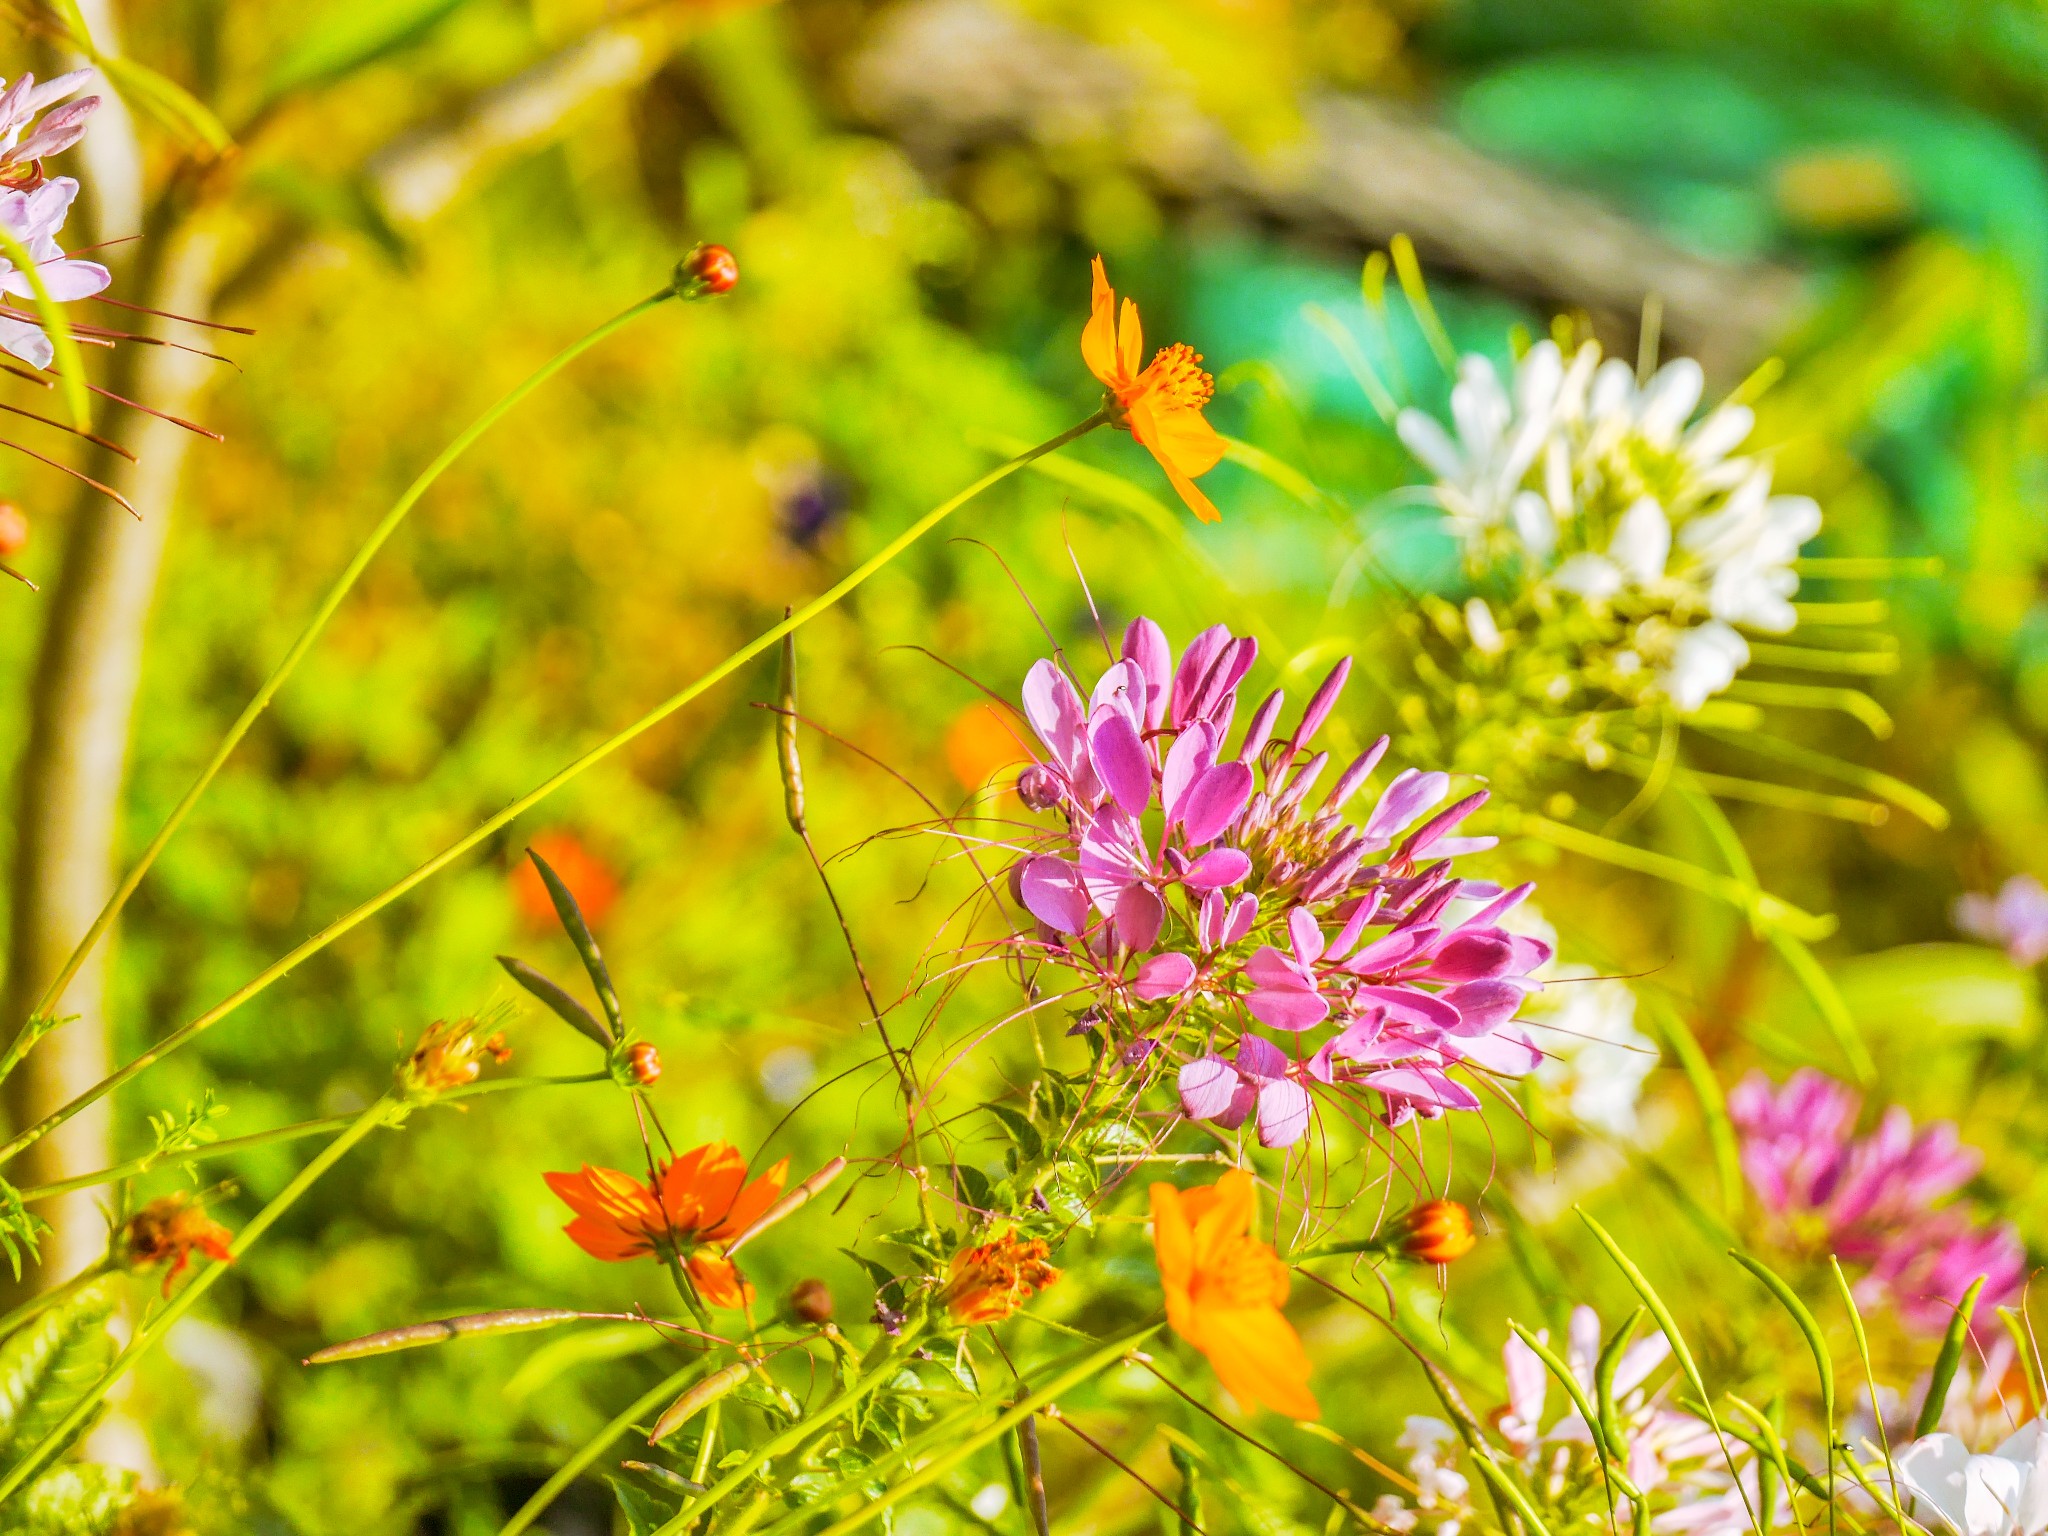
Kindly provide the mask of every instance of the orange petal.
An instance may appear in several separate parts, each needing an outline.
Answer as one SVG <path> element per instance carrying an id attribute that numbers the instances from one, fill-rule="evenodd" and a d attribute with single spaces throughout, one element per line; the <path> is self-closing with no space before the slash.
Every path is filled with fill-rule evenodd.
<path id="1" fill-rule="evenodd" d="M 652 1245 L 644 1235 L 629 1232 L 610 1222 L 585 1216 L 580 1216 L 565 1225 L 563 1231 L 578 1247 L 591 1256 L 606 1262 L 622 1262 L 652 1253 Z"/>
<path id="2" fill-rule="evenodd" d="M 1220 513 L 1211 500 L 1194 483 L 1190 475 L 1204 473 L 1222 456 L 1223 442 L 1197 410 L 1158 411 L 1143 397 L 1128 404 L 1126 418 L 1132 437 L 1150 451 L 1185 504 L 1202 522 L 1220 522 Z M 1187 454 L 1185 462 L 1178 455 Z"/>
<path id="3" fill-rule="evenodd" d="M 1126 298 L 1123 302 L 1118 332 L 1119 365 L 1122 378 L 1135 381 L 1141 370 L 1143 361 L 1143 334 L 1138 307 L 1133 300 Z"/>
<path id="4" fill-rule="evenodd" d="M 789 1159 L 784 1158 L 745 1188 L 733 1202 L 725 1217 L 702 1233 L 706 1238 L 715 1241 L 730 1241 L 748 1228 L 780 1198 L 786 1179 Z"/>
<path id="5" fill-rule="evenodd" d="M 725 1309 L 740 1309 L 751 1299 L 753 1289 L 741 1279 L 736 1268 L 731 1261 L 708 1254 L 695 1254 L 686 1261 L 686 1268 L 707 1304 Z"/>
<path id="6" fill-rule="evenodd" d="M 1233 1168 L 1217 1179 L 1210 1199 L 1194 1221 L 1192 1247 L 1197 1265 L 1212 1262 L 1229 1239 L 1244 1236 L 1250 1229 L 1256 1206 L 1256 1190 L 1251 1176 L 1245 1169 Z"/>
<path id="7" fill-rule="evenodd" d="M 1221 1384 L 1242 1402 L 1260 1404 L 1296 1419 L 1318 1419 L 1320 1409 L 1309 1387 L 1311 1364 L 1298 1335 L 1283 1314 L 1271 1308 L 1219 1309 L 1203 1309 L 1200 1316 L 1201 1337 L 1195 1341 L 1209 1360 Z"/>
<path id="8" fill-rule="evenodd" d="M 1186 1294 L 1193 1261 L 1191 1231 L 1184 1203 L 1186 1197 L 1172 1185 L 1161 1182 L 1150 1186 L 1150 1197 L 1154 1226 L 1155 1254 L 1163 1285 L 1171 1298 L 1175 1291 Z"/>
<path id="9" fill-rule="evenodd" d="M 549 1172 L 543 1176 L 552 1191 L 579 1216 L 623 1226 L 644 1225 L 659 1218 L 651 1194 L 638 1180 L 619 1170 L 585 1164 L 576 1174 Z"/>
<path id="10" fill-rule="evenodd" d="M 1114 293 L 1109 286 L 1101 256 L 1093 258 L 1091 314 L 1082 334 L 1081 348 L 1084 361 L 1093 375 L 1106 387 L 1113 390 L 1126 381 L 1118 375 Z"/>
<path id="11" fill-rule="evenodd" d="M 696 1150 L 703 1154 L 688 1184 L 664 1177 L 664 1197 L 679 1228 L 702 1232 L 718 1225 L 730 1211 L 745 1182 L 746 1160 L 736 1147 L 724 1142 L 714 1142 Z"/>
<path id="12" fill-rule="evenodd" d="M 1148 411 L 1146 446 L 1163 458 L 1169 460 L 1189 477 L 1204 475 L 1221 461 L 1227 449 L 1223 440 L 1199 409 L 1183 408 Z"/>

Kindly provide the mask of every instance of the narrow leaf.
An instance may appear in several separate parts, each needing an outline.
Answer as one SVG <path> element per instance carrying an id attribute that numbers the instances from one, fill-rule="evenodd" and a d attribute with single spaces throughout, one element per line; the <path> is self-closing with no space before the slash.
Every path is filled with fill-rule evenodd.
<path id="1" fill-rule="evenodd" d="M 1987 1279 L 1981 1274 L 1971 1284 L 1958 1304 L 1943 1339 L 1915 1425 L 1915 1439 L 1932 1433 L 1937 1428 L 1966 1345 L 1974 1307 Z"/>
<path id="2" fill-rule="evenodd" d="M 1803 987 L 1841 1051 L 1856 1083 L 1867 1087 L 1875 1081 L 1876 1069 L 1859 1029 L 1832 977 L 1802 940 L 1782 927 L 1772 927 L 1765 935 Z"/>
<path id="3" fill-rule="evenodd" d="M 105 1327 L 118 1299 L 118 1284 L 110 1278 L 97 1281 L 42 1313 L 0 1346 L 0 1464 L 14 1462 L 23 1450 L 38 1446 L 55 1429 L 112 1362 L 117 1346 Z"/>
<path id="4" fill-rule="evenodd" d="M 528 856 L 542 877 L 558 916 L 585 966 L 615 1038 L 623 1038 L 624 1030 L 621 1007 L 607 967 L 578 904 L 566 885 L 540 854 L 529 847 Z"/>
<path id="5" fill-rule="evenodd" d="M 614 1042 L 604 1026 L 575 998 L 531 965 L 515 957 L 500 954 L 497 958 L 502 968 L 524 989 L 547 1005 L 555 1014 L 608 1051 Z"/>

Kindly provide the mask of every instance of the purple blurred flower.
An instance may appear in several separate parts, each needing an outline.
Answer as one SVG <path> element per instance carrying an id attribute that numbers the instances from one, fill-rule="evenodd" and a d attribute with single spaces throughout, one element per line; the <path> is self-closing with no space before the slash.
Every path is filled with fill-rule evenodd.
<path id="1" fill-rule="evenodd" d="M 1915 1133 L 1909 1113 L 1892 1105 L 1869 1135 L 1853 1134 L 1861 1100 L 1851 1089 L 1810 1069 L 1803 1069 L 1776 1090 L 1762 1073 L 1753 1073 L 1728 1095 L 1729 1114 L 1741 1135 L 1741 1166 L 1760 1203 L 1790 1239 L 1811 1241 L 1824 1251 L 1869 1267 L 1857 1288 L 1860 1299 L 1890 1303 L 1909 1327 L 1932 1333 L 1943 1330 L 1963 1294 L 1980 1274 L 1987 1278 L 1976 1317 L 1995 1317 L 1994 1307 L 2017 1296 L 2025 1279 L 2025 1253 L 2011 1227 L 1978 1223 L 1967 1204 L 1937 1205 L 1958 1194 L 1981 1165 L 1981 1154 L 1961 1143 L 1956 1126 L 1945 1121 Z"/>
<path id="2" fill-rule="evenodd" d="M 1279 736 L 1282 696 L 1274 692 L 1254 711 L 1234 752 L 1227 738 L 1257 645 L 1218 626 L 1199 634 L 1177 663 L 1161 628 L 1141 618 L 1127 628 L 1119 655 L 1087 693 L 1054 661 L 1035 663 L 1023 686 L 1023 710 L 1044 750 L 1019 781 L 1031 809 L 1057 812 L 1064 826 L 1026 847 L 1013 872 L 1013 893 L 1038 924 L 1030 947 L 1090 975 L 1123 1011 L 1149 1007 L 1141 1026 L 1179 1061 L 1184 1113 L 1235 1128 L 1257 1111 L 1261 1142 L 1285 1147 L 1307 1132 L 1314 1090 L 1374 1092 L 1387 1123 L 1480 1106 L 1477 1093 L 1448 1074 L 1458 1068 L 1511 1076 L 1531 1071 L 1541 1057 L 1526 1032 L 1510 1024 L 1550 948 L 1498 925 L 1528 893 L 1458 878 L 1452 859 L 1493 845 L 1456 831 L 1487 800 L 1483 790 L 1448 804 L 1450 776 L 1409 770 L 1397 774 L 1356 822 L 1343 814 L 1386 752 L 1384 738 L 1348 765 L 1313 808 L 1308 799 L 1330 762 L 1310 741 L 1338 704 L 1351 664 L 1341 660 L 1319 686 L 1291 735 Z M 1331 1035 L 1291 1056 L 1255 1031 L 1257 1025 L 1297 1036 L 1328 1026 Z M 1234 1061 L 1217 1053 L 1218 1039 L 1237 1042 Z"/>
<path id="3" fill-rule="evenodd" d="M 2030 968 L 2048 957 L 2048 889 L 2032 875 L 2019 873 L 2006 881 L 1995 898 L 1973 893 L 1956 898 L 1951 914 L 1957 930 L 1986 942 L 2002 946 L 2016 964 Z"/>

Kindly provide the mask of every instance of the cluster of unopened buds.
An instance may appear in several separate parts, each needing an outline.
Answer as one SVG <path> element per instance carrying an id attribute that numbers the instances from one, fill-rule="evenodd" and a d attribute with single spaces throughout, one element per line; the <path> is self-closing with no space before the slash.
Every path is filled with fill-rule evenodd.
<path id="1" fill-rule="evenodd" d="M 1360 822 L 1343 816 L 1386 752 L 1385 738 L 1351 761 L 1317 804 L 1308 800 L 1332 761 L 1311 743 L 1339 701 L 1350 662 L 1335 666 L 1289 734 L 1278 734 L 1284 698 L 1276 690 L 1254 712 L 1234 750 L 1227 746 L 1240 686 L 1256 655 L 1256 642 L 1215 626 L 1195 638 L 1177 664 L 1160 626 L 1142 617 L 1128 626 L 1120 654 L 1086 696 L 1055 662 L 1037 662 L 1023 685 L 1023 710 L 1045 751 L 1017 783 L 1027 807 L 1060 815 L 1062 826 L 1030 842 L 1012 870 L 1012 894 L 1036 922 L 1024 953 L 1076 970 L 1093 1005 L 1084 1019 L 1110 1029 L 1124 1063 L 1147 1078 L 1171 1065 L 1185 1116 L 1233 1128 L 1254 1117 L 1262 1145 L 1287 1147 L 1309 1131 L 1315 1090 L 1371 1092 L 1384 1123 L 1481 1107 L 1478 1093 L 1453 1070 L 1513 1076 L 1530 1072 L 1542 1055 L 1514 1018 L 1550 948 L 1499 925 L 1533 887 L 1506 889 L 1454 873 L 1455 857 L 1493 846 L 1456 830 L 1488 798 L 1482 789 L 1447 805 L 1449 775 L 1406 770 L 1393 777 Z"/>
<path id="2" fill-rule="evenodd" d="M 399 1070 L 400 1085 L 409 1097 L 430 1098 L 478 1081 L 485 1058 L 501 1065 L 509 1061 L 512 1053 L 502 1031 L 486 1032 L 477 1019 L 464 1018 L 455 1020 L 438 1020 L 429 1026 Z"/>

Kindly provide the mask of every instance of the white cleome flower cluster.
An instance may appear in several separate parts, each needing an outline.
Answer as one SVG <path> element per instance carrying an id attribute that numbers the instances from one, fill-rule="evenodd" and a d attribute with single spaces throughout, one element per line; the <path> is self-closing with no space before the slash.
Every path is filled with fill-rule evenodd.
<path id="1" fill-rule="evenodd" d="M 1451 394 L 1452 432 L 1421 410 L 1403 410 L 1396 425 L 1400 438 L 1436 479 L 1434 492 L 1475 576 L 1501 574 L 1563 594 L 1625 622 L 1630 642 L 1614 659 L 1619 673 L 1646 668 L 1657 692 L 1688 713 L 1725 688 L 1750 659 L 1743 630 L 1780 635 L 1794 627 L 1795 557 L 1822 522 L 1818 505 L 1808 497 L 1773 494 L 1770 463 L 1736 454 L 1754 426 L 1749 407 L 1728 402 L 1694 420 L 1705 382 L 1700 365 L 1676 358 L 1639 385 L 1634 369 L 1587 340 L 1567 359 L 1555 341 L 1530 346 L 1506 385 L 1489 358 L 1467 355 Z"/>

